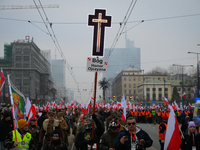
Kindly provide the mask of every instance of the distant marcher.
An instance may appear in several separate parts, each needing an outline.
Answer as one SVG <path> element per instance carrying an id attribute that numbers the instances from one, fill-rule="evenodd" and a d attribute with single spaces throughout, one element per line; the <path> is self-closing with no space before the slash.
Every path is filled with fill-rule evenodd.
<path id="1" fill-rule="evenodd" d="M 48 118 L 48 115 L 46 111 L 43 111 L 42 114 L 38 119 L 38 125 L 40 128 L 41 130 L 42 125 L 44 121 L 44 120 Z"/>

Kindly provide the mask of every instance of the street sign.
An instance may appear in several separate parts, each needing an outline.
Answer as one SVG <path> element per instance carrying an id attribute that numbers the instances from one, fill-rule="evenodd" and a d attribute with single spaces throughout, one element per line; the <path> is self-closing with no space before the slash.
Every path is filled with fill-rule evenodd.
<path id="1" fill-rule="evenodd" d="M 87 60 L 87 71 L 90 72 L 107 72 L 107 70 L 108 60 L 104 58 L 98 58 L 88 57 Z"/>
<path id="2" fill-rule="evenodd" d="M 155 104 L 156 102 L 156 100 L 152 100 L 152 104 Z"/>
<path id="3" fill-rule="evenodd" d="M 106 15 L 106 10 L 96 9 L 95 10 L 95 15 L 89 15 L 88 20 L 88 25 L 90 26 L 94 26 L 93 43 L 93 48 L 92 55 L 95 56 L 103 56 L 104 41 L 104 37 L 105 27 L 110 27 L 111 25 L 111 16 L 106 16 L 105 13 Z"/>

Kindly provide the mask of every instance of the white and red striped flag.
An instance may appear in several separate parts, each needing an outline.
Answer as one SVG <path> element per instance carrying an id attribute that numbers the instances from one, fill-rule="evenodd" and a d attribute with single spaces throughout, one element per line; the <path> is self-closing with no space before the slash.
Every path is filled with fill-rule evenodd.
<path id="1" fill-rule="evenodd" d="M 168 105 L 169 105 L 168 99 L 165 97 L 164 98 L 164 103 Z"/>
<path id="2" fill-rule="evenodd" d="M 61 99 L 61 102 L 64 103 L 63 99 Z"/>
<path id="3" fill-rule="evenodd" d="M 181 143 L 182 141 L 179 129 L 179 124 L 176 118 L 174 111 L 170 105 L 169 104 L 170 112 L 169 118 L 168 120 L 166 133 L 164 146 L 164 150 L 179 150 L 180 148 Z"/>
<path id="4" fill-rule="evenodd" d="M 192 108 L 189 102 L 189 107 L 192 111 Z"/>
<path id="5" fill-rule="evenodd" d="M 186 97 L 186 93 L 184 92 L 182 96 L 184 99 Z"/>
<path id="6" fill-rule="evenodd" d="M 126 101 L 124 95 L 123 95 L 122 99 L 121 104 L 123 108 L 122 120 L 125 121 L 126 121 Z"/>
<path id="7" fill-rule="evenodd" d="M 2 91 L 5 81 L 5 77 L 3 73 L 3 70 L 1 68 L 0 81 L 0 96 Z"/>
<path id="8" fill-rule="evenodd" d="M 35 108 L 33 104 L 30 102 L 29 98 L 27 98 L 27 101 L 25 106 L 26 110 L 26 115 L 28 118 L 28 124 L 30 121 L 30 119 L 35 118 L 37 113 Z"/>

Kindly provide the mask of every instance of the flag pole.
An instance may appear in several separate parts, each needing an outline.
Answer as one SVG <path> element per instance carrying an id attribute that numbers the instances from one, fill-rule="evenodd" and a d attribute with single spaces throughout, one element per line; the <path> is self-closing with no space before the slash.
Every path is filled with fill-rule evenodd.
<path id="1" fill-rule="evenodd" d="M 11 103 L 12 111 L 13 122 L 15 137 L 15 141 L 17 141 L 16 129 L 15 120 L 16 122 L 15 118 L 16 120 L 14 113 L 14 106 L 12 93 L 11 89 L 11 85 L 9 75 L 7 75 L 8 79 L 9 88 L 10 96 Z"/>
<path id="2" fill-rule="evenodd" d="M 95 72 L 95 79 L 94 83 L 95 81 L 94 88 L 94 99 L 93 110 L 93 114 L 95 114 L 95 109 L 96 95 L 97 81 L 97 72 Z M 92 120 L 92 141 L 94 138 L 94 120 Z"/>

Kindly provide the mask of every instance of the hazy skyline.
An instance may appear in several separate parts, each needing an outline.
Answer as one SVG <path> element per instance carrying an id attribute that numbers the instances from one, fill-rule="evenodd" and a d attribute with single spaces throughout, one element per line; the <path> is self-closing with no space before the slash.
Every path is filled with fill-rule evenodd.
<path id="1" fill-rule="evenodd" d="M 141 52 L 141 68 L 146 72 L 158 66 L 166 69 L 174 63 L 182 65 L 194 65 L 196 68 L 196 55 L 188 54 L 187 51 L 200 52 L 200 46 L 196 46 L 200 43 L 200 1 L 196 0 L 175 0 L 177 1 L 170 0 L 166 1 L 154 0 L 147 0 L 145 1 L 137 1 L 126 26 L 127 32 L 127 38 L 134 42 L 135 47 L 140 48 Z M 91 57 L 93 37 L 93 27 L 88 27 L 87 22 L 89 14 L 94 14 L 95 9 L 103 8 L 107 10 L 106 15 L 112 15 L 112 23 L 111 28 L 106 28 L 105 37 L 105 44 L 104 48 L 110 48 L 113 42 L 119 28 L 119 23 L 122 22 L 132 0 L 121 1 L 123 0 L 100 0 L 102 1 L 76 0 L 71 1 L 69 0 L 44 0 L 40 2 L 44 5 L 59 4 L 59 8 L 46 8 L 45 11 L 48 17 L 48 19 L 52 24 L 53 29 L 68 63 L 72 68 L 76 79 L 79 84 L 82 99 L 84 103 L 88 102 L 90 96 L 93 96 L 92 88 L 93 91 L 94 73 L 86 72 L 86 63 L 87 57 Z M 46 34 L 47 30 L 42 22 L 41 16 L 36 9 L 14 9 L 12 10 L 0 10 L 0 22 L 1 26 L 0 45 L 0 57 L 3 57 L 3 48 L 4 43 L 9 43 L 19 39 L 25 39 L 26 34 L 33 38 L 36 45 L 42 50 L 51 50 L 52 55 L 51 58 L 55 59 L 55 46 L 49 35 Z M 78 102 L 82 102 L 79 98 L 80 95 L 68 70 L 66 70 L 66 87 L 74 90 L 75 98 Z M 20 0 L 1 0 L 0 5 L 34 5 L 34 1 Z M 122 34 L 115 47 L 116 48 L 125 48 L 125 34 Z M 97 92 L 97 98 L 102 94 L 102 90 L 98 89 Z M 56 50 L 57 59 L 61 59 L 60 54 Z M 101 73 L 97 78 L 101 80 Z M 137 24 L 143 20 L 145 21 L 139 24 Z M 10 19 L 18 19 L 16 20 L 7 20 Z M 26 20 L 24 21 L 16 21 L 18 20 Z M 87 91 L 82 90 L 87 88 Z M 38 0 L 34 0 L 38 3 Z"/>

